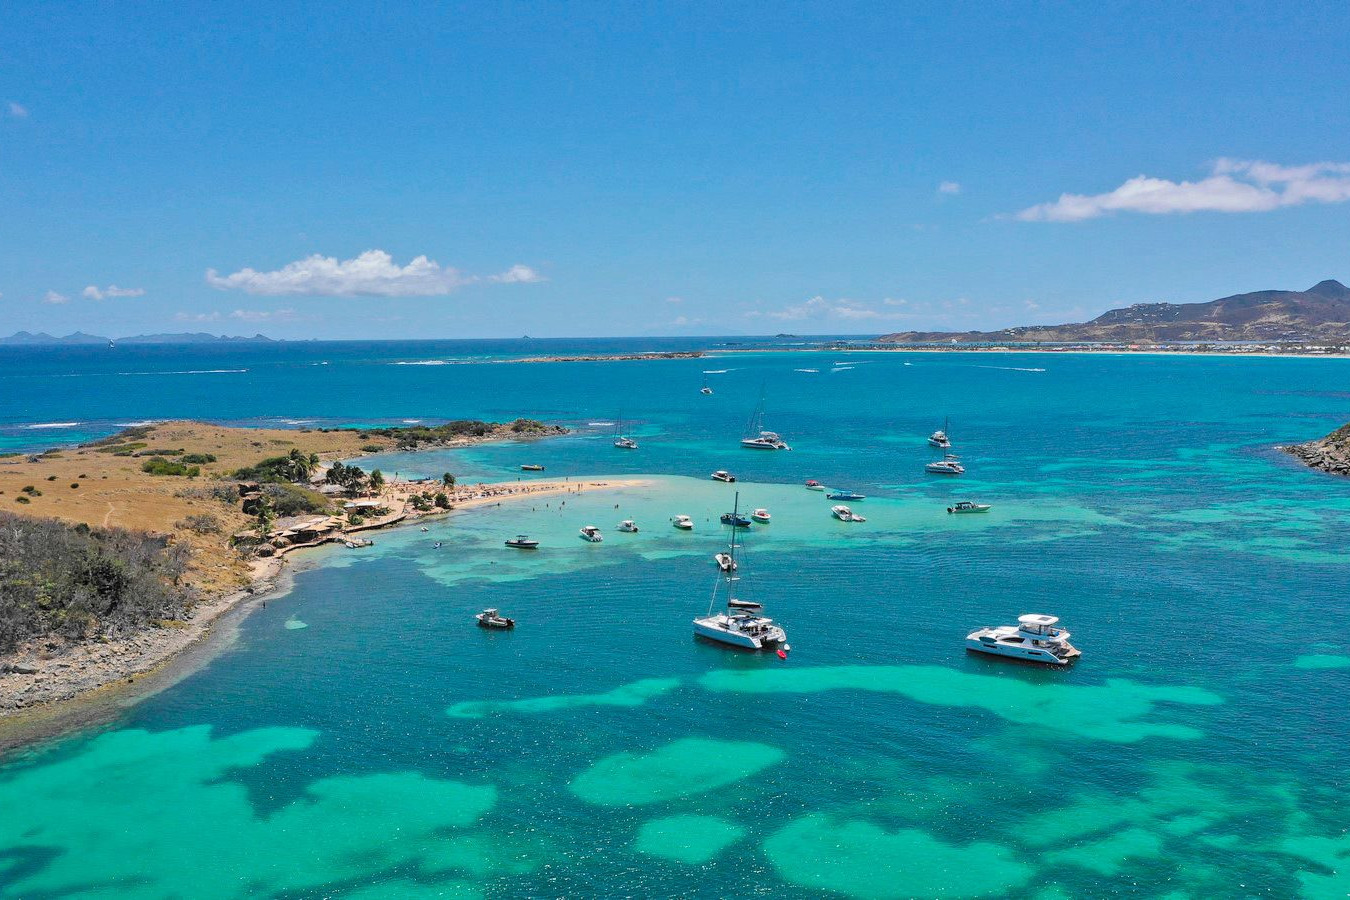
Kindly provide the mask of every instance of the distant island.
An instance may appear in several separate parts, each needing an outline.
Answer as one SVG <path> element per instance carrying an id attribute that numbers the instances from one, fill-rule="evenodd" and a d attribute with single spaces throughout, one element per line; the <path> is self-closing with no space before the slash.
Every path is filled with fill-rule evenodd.
<path id="1" fill-rule="evenodd" d="M 59 337 L 42 332 L 36 333 L 20 331 L 7 337 L 0 338 L 0 346 L 68 346 L 122 344 L 197 344 L 226 342 L 231 343 L 273 343 L 273 339 L 260 334 L 252 336 L 229 336 L 204 333 L 172 333 L 146 334 L 114 338 L 77 332 Z"/>
<path id="2" fill-rule="evenodd" d="M 916 331 L 887 334 L 877 340 L 888 343 L 958 342 L 963 343 L 1091 342 L 1130 344 L 1176 342 L 1254 342 L 1299 343 L 1319 342 L 1335 344 L 1350 343 L 1350 288 L 1329 278 L 1304 291 L 1263 290 L 1193 304 L 1143 303 L 1108 311 L 1090 322 L 1074 324 L 1022 326 L 990 332 L 954 332 Z"/>

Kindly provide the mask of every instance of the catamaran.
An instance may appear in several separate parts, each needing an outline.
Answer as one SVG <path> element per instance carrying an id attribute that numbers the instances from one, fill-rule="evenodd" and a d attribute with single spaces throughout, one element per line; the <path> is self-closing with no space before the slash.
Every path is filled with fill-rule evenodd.
<path id="1" fill-rule="evenodd" d="M 622 412 L 620 414 L 616 423 L 615 434 L 613 443 L 614 447 L 621 449 L 634 450 L 638 449 L 638 444 L 633 438 L 624 435 Z"/>
<path id="2" fill-rule="evenodd" d="M 952 445 L 947 433 L 948 425 L 948 420 L 944 418 L 944 424 L 943 428 L 934 432 L 928 439 L 928 443 L 932 446 L 941 449 L 949 449 Z"/>
<path id="3" fill-rule="evenodd" d="M 760 608 L 757 602 L 743 600 L 735 596 L 739 579 L 735 557 L 737 529 L 732 528 L 726 566 L 719 560 L 720 573 L 711 597 L 707 616 L 693 620 L 694 632 L 696 636 L 731 646 L 753 650 L 775 650 L 784 658 L 790 649 L 784 629 L 769 618 L 748 611 Z M 728 611 L 713 613 L 723 582 L 726 586 Z M 738 494 L 735 507 L 738 511 Z"/>
<path id="4" fill-rule="evenodd" d="M 941 460 L 925 464 L 925 471 L 930 474 L 959 475 L 965 473 L 965 468 L 959 461 L 959 457 L 949 453 Z"/>
<path id="5" fill-rule="evenodd" d="M 1027 614 L 1019 617 L 1017 626 L 984 627 L 970 633 L 965 640 L 968 650 L 1056 665 L 1066 665 L 1081 655 L 1080 651 L 1069 643 L 1070 632 L 1056 626 L 1059 620 L 1054 616 L 1038 614 Z"/>
<path id="6" fill-rule="evenodd" d="M 746 437 L 741 440 L 741 447 L 752 449 L 773 450 L 791 450 L 790 446 L 777 433 L 763 429 L 763 420 L 765 397 L 762 389 L 759 402 L 747 425 Z"/>
<path id="7" fill-rule="evenodd" d="M 700 389 L 700 393 L 704 395 L 713 395 L 713 390 L 708 386 L 707 381 L 706 374 L 704 374 L 703 383 Z"/>

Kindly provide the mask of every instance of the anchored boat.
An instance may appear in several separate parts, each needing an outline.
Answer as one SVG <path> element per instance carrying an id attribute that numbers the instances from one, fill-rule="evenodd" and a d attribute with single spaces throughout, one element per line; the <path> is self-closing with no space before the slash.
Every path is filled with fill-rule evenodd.
<path id="1" fill-rule="evenodd" d="M 706 616 L 692 620 L 695 636 L 730 646 L 752 650 L 775 650 L 784 658 L 789 649 L 785 630 L 770 619 L 750 611 L 761 608 L 756 601 L 743 600 L 735 596 L 739 577 L 736 573 L 736 531 L 733 527 L 727 554 L 730 565 L 724 568 L 715 585 Z M 728 612 L 713 613 L 713 607 L 717 602 L 723 583 L 726 587 Z"/>
<path id="2" fill-rule="evenodd" d="M 967 650 L 1055 665 L 1066 665 L 1080 656 L 1081 652 L 1069 643 L 1070 632 L 1057 627 L 1058 617 L 1039 614 L 1027 614 L 1019 617 L 1017 626 L 984 627 L 969 634 L 966 639 Z"/>
<path id="3" fill-rule="evenodd" d="M 514 629 L 516 620 L 508 617 L 501 616 L 497 608 L 487 608 L 475 616 L 477 622 L 480 627 L 495 629 Z"/>

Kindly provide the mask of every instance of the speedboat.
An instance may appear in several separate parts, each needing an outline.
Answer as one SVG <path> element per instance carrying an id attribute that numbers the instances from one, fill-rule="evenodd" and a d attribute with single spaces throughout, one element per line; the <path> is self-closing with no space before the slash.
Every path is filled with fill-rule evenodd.
<path id="1" fill-rule="evenodd" d="M 824 491 L 825 487 L 819 482 L 813 479 L 805 481 L 805 487 L 807 490 L 818 491 Z"/>
<path id="2" fill-rule="evenodd" d="M 743 516 L 733 512 L 734 513 L 724 513 L 720 518 L 722 525 L 730 525 L 736 528 L 750 528 L 752 524 L 751 520 Z"/>
<path id="3" fill-rule="evenodd" d="M 682 530 L 693 530 L 693 522 L 690 516 L 683 514 L 679 514 L 671 518 L 673 526 Z"/>
<path id="4" fill-rule="evenodd" d="M 711 479 L 729 483 L 736 482 L 736 477 L 725 470 L 717 470 L 711 474 Z"/>
<path id="5" fill-rule="evenodd" d="M 983 513 L 987 512 L 991 509 L 991 505 L 987 504 L 981 504 L 970 501 L 960 501 L 947 508 L 948 514 L 962 514 Z"/>
<path id="6" fill-rule="evenodd" d="M 724 554 L 728 564 L 723 568 L 722 559 L 718 560 L 721 572 L 712 594 L 707 615 L 693 620 L 693 629 L 696 637 L 735 647 L 751 650 L 772 650 L 785 659 L 789 648 L 785 630 L 770 619 L 751 611 L 762 608 L 759 603 L 736 597 L 735 592 L 740 579 L 736 573 L 736 530 L 732 529 L 728 551 Z M 726 604 L 729 611 L 712 613 L 713 606 L 718 602 L 720 589 L 724 583 L 726 587 Z"/>
<path id="7" fill-rule="evenodd" d="M 865 522 L 866 518 L 853 512 L 849 507 L 841 504 L 831 507 L 831 514 L 837 519 L 844 522 Z"/>
<path id="8" fill-rule="evenodd" d="M 841 489 L 827 494 L 827 499 L 834 500 L 855 502 L 865 500 L 866 496 L 851 490 Z"/>
<path id="9" fill-rule="evenodd" d="M 734 571 L 739 567 L 728 553 L 724 552 L 720 552 L 714 555 L 714 559 L 722 572 L 729 572 Z"/>
<path id="10" fill-rule="evenodd" d="M 487 608 L 475 616 L 480 627 L 498 629 L 514 629 L 516 620 L 508 617 L 501 616 L 497 608 Z"/>
<path id="11" fill-rule="evenodd" d="M 768 524 L 771 520 L 771 515 L 767 509 L 761 508 L 755 510 L 750 517 L 756 522 L 764 524 Z"/>
<path id="12" fill-rule="evenodd" d="M 932 446 L 941 449 L 949 449 L 952 445 L 947 433 L 948 422 L 944 418 L 944 427 L 934 432 L 928 439 L 928 443 Z"/>
<path id="13" fill-rule="evenodd" d="M 539 541 L 522 534 L 515 537 L 516 538 L 506 540 L 504 545 L 517 549 L 537 549 L 539 545 Z"/>
<path id="14" fill-rule="evenodd" d="M 1066 665 L 1082 654 L 1069 643 L 1070 632 L 1056 626 L 1059 620 L 1054 615 L 1028 614 L 1019 617 L 1017 626 L 984 627 L 969 634 L 966 639 L 967 650 L 1056 665 Z"/>
<path id="15" fill-rule="evenodd" d="M 622 532 L 631 533 L 637 533 L 639 530 L 634 520 L 625 520 L 618 525 L 617 529 Z"/>
<path id="16" fill-rule="evenodd" d="M 959 457 L 953 454 L 946 454 L 943 460 L 931 462 L 925 465 L 925 472 L 932 474 L 957 475 L 963 474 L 965 470 L 964 466 L 959 462 Z"/>
<path id="17" fill-rule="evenodd" d="M 519 468 L 523 471 L 532 471 L 541 472 L 545 470 L 544 465 L 532 464 L 522 464 Z"/>
<path id="18" fill-rule="evenodd" d="M 579 532 L 581 538 L 589 542 L 593 542 L 597 543 L 604 540 L 599 528 L 593 525 L 586 525 L 581 528 Z"/>

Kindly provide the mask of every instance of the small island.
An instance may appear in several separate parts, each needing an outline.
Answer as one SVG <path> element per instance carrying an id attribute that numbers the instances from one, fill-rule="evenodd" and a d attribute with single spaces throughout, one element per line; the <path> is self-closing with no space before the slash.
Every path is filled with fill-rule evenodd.
<path id="1" fill-rule="evenodd" d="M 273 590 L 287 554 L 332 542 L 358 548 L 368 542 L 363 532 L 512 498 L 621 485 L 618 481 L 538 480 L 466 485 L 449 472 L 430 480 L 400 480 L 357 463 L 361 457 L 388 451 L 467 446 L 490 441 L 530 441 L 565 434 L 568 429 L 527 419 L 503 423 L 460 420 L 443 424 L 355 429 L 254 429 L 183 421 L 133 427 L 82 446 L 0 457 L 0 716 L 136 679 L 203 639 L 223 612 Z"/>
<path id="2" fill-rule="evenodd" d="M 1298 458 L 1311 467 L 1328 473 L 1350 477 L 1350 423 L 1321 439 L 1300 444 L 1281 446 L 1280 449 Z"/>

